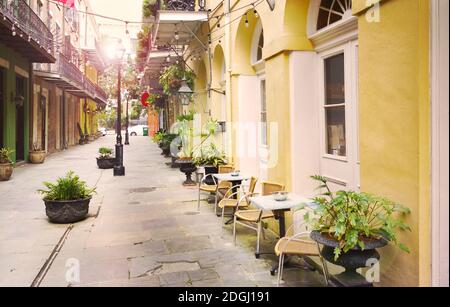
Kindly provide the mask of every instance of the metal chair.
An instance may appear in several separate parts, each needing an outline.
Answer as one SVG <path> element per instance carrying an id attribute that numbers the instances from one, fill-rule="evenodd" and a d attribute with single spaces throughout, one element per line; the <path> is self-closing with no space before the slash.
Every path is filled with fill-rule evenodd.
<path id="1" fill-rule="evenodd" d="M 243 209 L 241 211 L 241 202 L 238 202 L 237 210 L 234 215 L 233 233 L 234 243 L 236 246 L 236 225 L 238 224 L 256 231 L 257 233 L 257 238 L 256 257 L 260 256 L 259 255 L 260 249 L 260 238 L 263 231 L 262 226 L 262 221 L 266 219 L 274 218 L 273 212 L 265 212 L 260 209 L 251 209 L 247 210 Z M 270 195 L 275 192 L 285 191 L 285 186 L 281 184 L 268 182 L 262 182 L 262 195 Z M 246 195 L 247 198 L 255 195 Z"/>
<path id="2" fill-rule="evenodd" d="M 279 286 L 281 281 L 283 272 L 285 256 L 318 256 L 322 263 L 323 269 L 323 273 L 325 280 L 327 286 L 329 283 L 329 277 L 328 268 L 326 262 L 321 255 L 320 251 L 320 247 L 318 243 L 310 239 L 310 231 L 306 230 L 291 236 L 287 236 L 280 239 L 277 243 L 275 247 L 275 252 L 278 257 L 279 255 L 279 264 L 278 269 L 277 286 Z M 287 232 L 288 233 L 292 230 L 294 225 L 292 225 Z M 306 225 L 306 221 L 300 225 L 301 226 Z"/>
<path id="3" fill-rule="evenodd" d="M 239 202 L 241 208 L 247 207 L 250 205 L 248 200 L 248 194 L 253 194 L 255 189 L 256 185 L 258 179 L 255 177 L 251 177 L 249 181 L 249 185 L 248 190 L 246 195 L 245 189 L 243 184 L 231 187 L 225 194 L 223 199 L 219 202 L 218 206 L 222 211 L 222 226 L 224 223 L 225 209 L 229 208 L 233 209 L 233 217 L 235 210 L 236 212 Z M 239 190 L 244 194 L 244 199 L 238 201 Z M 238 188 L 240 189 L 236 192 L 233 193 L 233 191 Z M 245 203 L 241 202 L 245 200 Z"/>
<path id="4" fill-rule="evenodd" d="M 218 194 L 219 190 L 223 190 L 223 189 L 227 190 L 231 187 L 231 183 L 225 181 L 218 183 L 214 176 L 213 175 L 215 174 L 209 174 L 205 176 L 199 181 L 198 196 L 197 212 L 198 211 L 200 211 L 200 200 L 201 192 L 206 192 L 210 194 L 214 193 L 215 195 L 215 212 L 217 215 L 217 210 Z M 233 171 L 234 170 L 233 166 L 229 165 L 225 165 L 223 166 L 219 166 L 218 170 L 220 174 L 221 173 L 229 173 Z M 209 185 L 205 183 L 206 179 L 208 178 L 211 177 L 214 183 L 214 185 Z"/>

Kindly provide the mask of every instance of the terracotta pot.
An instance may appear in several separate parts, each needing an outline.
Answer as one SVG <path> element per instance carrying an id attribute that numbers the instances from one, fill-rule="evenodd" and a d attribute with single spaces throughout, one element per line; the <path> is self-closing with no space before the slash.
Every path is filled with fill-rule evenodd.
<path id="1" fill-rule="evenodd" d="M 0 181 L 8 181 L 10 178 L 13 172 L 13 164 L 11 163 L 8 163 L 4 164 L 0 164 Z"/>
<path id="2" fill-rule="evenodd" d="M 44 200 L 46 208 L 46 213 L 51 222 L 64 224 L 77 222 L 83 220 L 87 216 L 89 209 L 89 205 L 91 198 L 82 200 L 62 201 L 50 201 Z"/>
<path id="3" fill-rule="evenodd" d="M 31 163 L 36 164 L 42 164 L 44 161 L 46 157 L 46 152 L 44 151 L 30 151 L 29 158 Z"/>

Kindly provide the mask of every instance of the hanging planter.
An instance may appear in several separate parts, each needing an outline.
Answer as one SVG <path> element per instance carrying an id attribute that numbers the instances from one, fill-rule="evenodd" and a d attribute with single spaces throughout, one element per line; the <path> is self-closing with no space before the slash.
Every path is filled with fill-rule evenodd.
<path id="1" fill-rule="evenodd" d="M 163 88 L 164 93 L 168 95 L 174 95 L 178 93 L 178 91 L 182 84 L 184 78 L 186 79 L 186 83 L 190 88 L 194 88 L 194 84 L 195 74 L 191 71 L 185 70 L 181 65 L 176 64 L 167 68 L 161 76 L 159 82 Z"/>

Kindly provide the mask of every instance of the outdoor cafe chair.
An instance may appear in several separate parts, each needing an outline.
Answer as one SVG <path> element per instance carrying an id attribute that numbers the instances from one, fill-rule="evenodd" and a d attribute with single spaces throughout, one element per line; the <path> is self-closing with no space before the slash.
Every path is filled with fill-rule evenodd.
<path id="1" fill-rule="evenodd" d="M 297 256 L 301 257 L 306 256 L 317 256 L 320 258 L 323 268 L 323 273 L 325 280 L 327 286 L 328 284 L 328 275 L 329 277 L 328 268 L 326 262 L 321 255 L 320 251 L 320 247 L 318 243 L 310 239 L 311 232 L 304 228 L 303 230 L 294 235 L 281 238 L 277 243 L 275 247 L 275 253 L 279 258 L 278 273 L 277 282 L 277 286 L 279 286 L 282 278 L 284 265 L 285 261 L 285 256 Z M 288 229 L 287 233 L 291 232 L 294 228 L 294 224 Z M 305 226 L 307 222 L 304 222 L 299 225 L 299 227 Z"/>
<path id="2" fill-rule="evenodd" d="M 260 238 L 263 231 L 262 226 L 262 221 L 267 219 L 274 218 L 273 212 L 265 212 L 260 209 L 250 209 L 246 210 L 241 207 L 241 202 L 239 202 L 237 206 L 237 210 L 234 215 L 233 232 L 234 243 L 236 246 L 236 225 L 238 224 L 256 231 L 257 233 L 257 240 L 256 255 L 259 255 L 260 249 Z M 276 183 L 262 182 L 262 196 L 269 195 L 276 192 L 284 191 L 285 187 L 284 185 Z M 255 195 L 246 195 L 247 198 L 254 196 Z"/>
<path id="3" fill-rule="evenodd" d="M 213 174 L 209 174 L 204 176 L 199 182 L 198 191 L 198 198 L 197 211 L 200 211 L 200 202 L 201 192 L 205 192 L 211 194 L 215 193 L 215 211 L 217 215 L 218 192 L 221 190 L 226 190 L 231 187 L 231 183 L 224 181 L 217 183 L 217 181 Z M 229 165 L 225 165 L 218 168 L 219 173 L 229 173 L 234 170 L 233 166 Z M 209 185 L 204 182 L 209 178 L 209 177 L 213 179 L 214 185 Z"/>
<path id="4" fill-rule="evenodd" d="M 231 187 L 225 194 L 223 198 L 219 203 L 218 206 L 222 211 L 222 227 L 224 224 L 225 209 L 229 208 L 233 209 L 233 217 L 235 212 L 237 208 L 239 203 L 241 208 L 248 207 L 250 204 L 248 198 L 248 194 L 253 194 L 255 189 L 256 185 L 258 179 L 255 177 L 251 177 L 249 181 L 248 191 L 246 192 L 243 184 Z M 247 193 L 243 199 L 238 200 L 238 194 L 243 194 Z M 237 192 L 232 192 L 238 188 Z"/>

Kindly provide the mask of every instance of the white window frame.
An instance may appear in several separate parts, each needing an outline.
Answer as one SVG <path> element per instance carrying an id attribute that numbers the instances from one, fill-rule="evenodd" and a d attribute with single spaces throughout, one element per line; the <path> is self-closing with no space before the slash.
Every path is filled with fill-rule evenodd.
<path id="1" fill-rule="evenodd" d="M 322 158 L 346 162 L 351 162 L 350 158 L 355 152 L 355 157 L 351 157 L 359 164 L 359 156 L 358 151 L 359 142 L 358 137 L 359 133 L 358 128 L 358 122 L 359 120 L 357 112 L 358 108 L 357 81 L 357 55 L 355 50 L 358 46 L 358 42 L 351 41 L 344 44 L 319 53 L 319 95 L 320 117 L 319 121 L 320 125 L 320 150 Z M 344 53 L 345 97 L 345 120 L 346 156 L 333 155 L 328 153 L 327 147 L 326 110 L 327 108 L 325 98 L 325 59 Z"/>
<path id="2" fill-rule="evenodd" d="M 259 142 L 261 148 L 266 150 L 269 146 L 269 141 L 268 136 L 269 138 L 268 127 L 269 123 L 268 122 L 267 101 L 267 84 L 265 75 L 262 75 L 258 78 L 260 93 L 259 116 L 261 125 L 260 123 L 261 130 L 259 134 L 260 141 Z M 266 120 L 265 122 L 266 124 L 265 129 L 263 129 L 263 125 L 262 116 L 264 112 Z M 264 91 L 263 93 L 262 85 L 264 82 Z M 265 110 L 263 110 L 263 101 L 265 106 Z M 265 142 L 263 142 L 263 141 L 265 137 Z"/>

